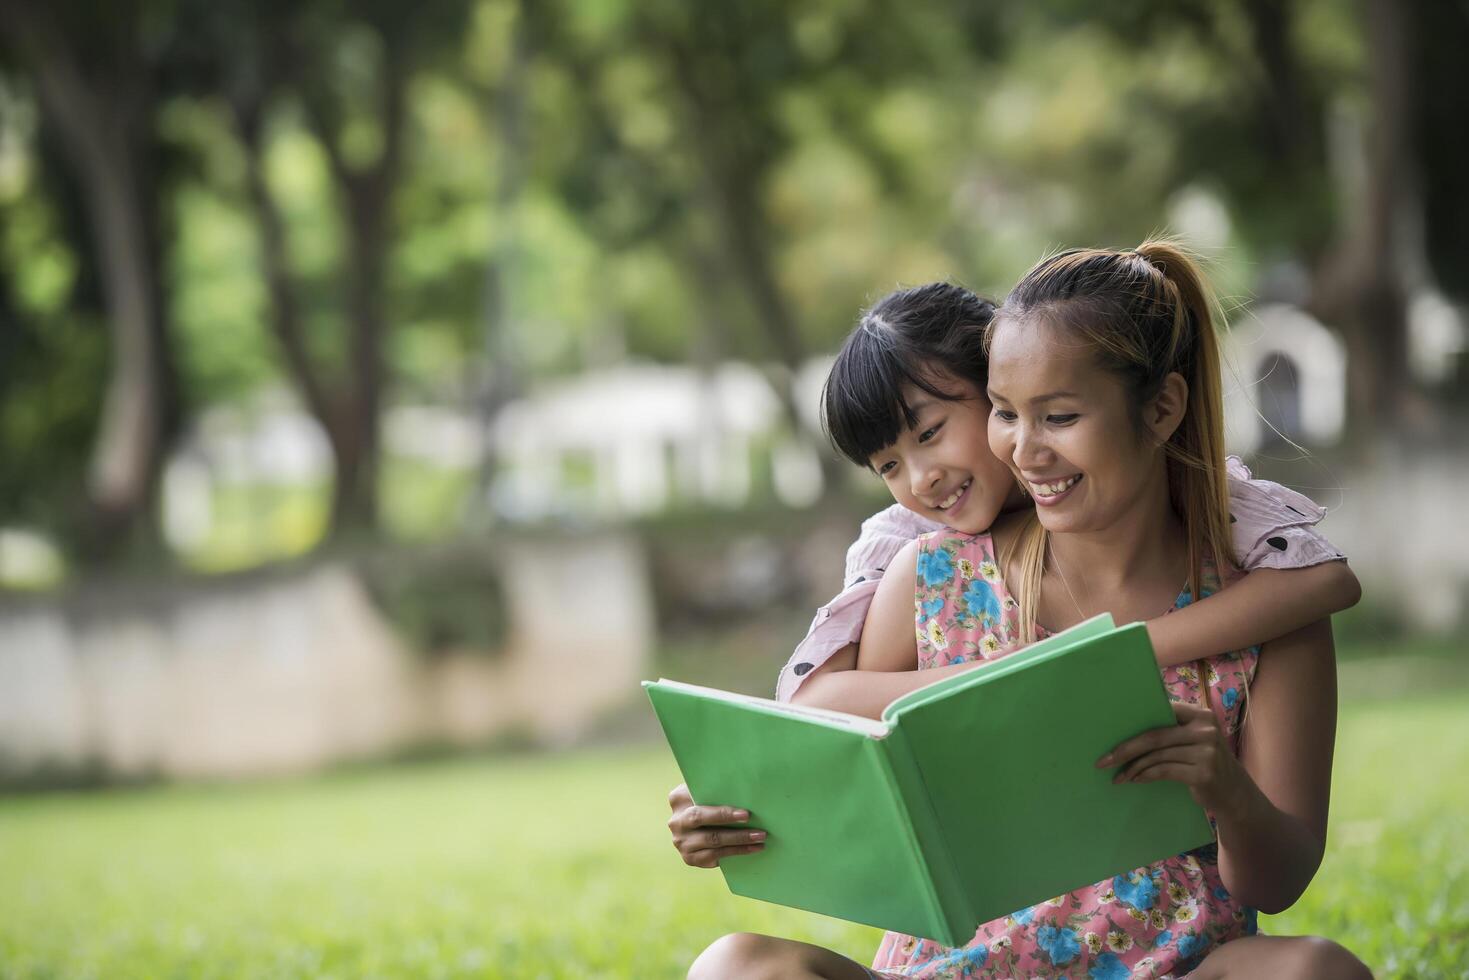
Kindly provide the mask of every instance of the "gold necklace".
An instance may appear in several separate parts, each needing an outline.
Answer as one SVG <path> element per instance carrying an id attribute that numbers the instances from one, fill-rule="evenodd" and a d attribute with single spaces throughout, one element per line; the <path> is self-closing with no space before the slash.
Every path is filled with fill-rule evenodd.
<path id="1" fill-rule="evenodd" d="M 1088 618 L 1081 606 L 1072 590 L 1059 560 L 1055 555 L 1053 549 L 1048 546 L 1048 550 L 1052 563 L 1056 569 L 1062 580 L 1064 586 L 1075 607 L 1079 617 L 1083 621 Z"/>

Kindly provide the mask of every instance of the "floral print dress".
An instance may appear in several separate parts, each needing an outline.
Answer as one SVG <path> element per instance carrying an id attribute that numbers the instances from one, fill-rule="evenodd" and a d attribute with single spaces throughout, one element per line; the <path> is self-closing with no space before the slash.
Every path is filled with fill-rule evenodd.
<path id="1" fill-rule="evenodd" d="M 1255 912 L 1234 901 L 1221 881 L 1216 845 L 1210 845 L 1061 895 L 981 926 L 970 943 L 959 950 L 907 935 L 887 932 L 875 956 L 873 971 L 877 977 L 956 978 L 1079 978 L 1115 980 L 1132 977 L 1181 977 L 1196 967 L 1205 955 L 1222 942 L 1255 933 Z M 917 562 L 916 619 L 919 670 L 979 659 L 999 659 L 1020 648 L 1018 604 L 1003 585 L 989 534 L 969 535 L 947 529 L 922 536 Z M 1202 685 L 1209 687 L 1208 701 L 1237 756 L 1243 696 L 1255 672 L 1258 647 L 1205 660 L 1202 679 L 1197 664 L 1164 668 L 1163 677 L 1170 699 L 1202 703 Z M 1206 568 L 1204 595 L 1219 588 L 1218 576 Z M 1186 589 L 1175 602 L 1176 609 L 1194 600 Z"/>

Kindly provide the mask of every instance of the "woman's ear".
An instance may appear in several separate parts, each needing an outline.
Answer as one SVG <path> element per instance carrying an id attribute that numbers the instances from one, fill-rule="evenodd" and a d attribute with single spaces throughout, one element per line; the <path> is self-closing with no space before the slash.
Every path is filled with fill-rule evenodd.
<path id="1" fill-rule="evenodd" d="M 1144 411 L 1144 423 L 1159 445 L 1166 444 L 1182 422 L 1187 409 L 1188 397 L 1188 383 L 1179 372 L 1171 372 L 1165 377 L 1158 393 Z"/>

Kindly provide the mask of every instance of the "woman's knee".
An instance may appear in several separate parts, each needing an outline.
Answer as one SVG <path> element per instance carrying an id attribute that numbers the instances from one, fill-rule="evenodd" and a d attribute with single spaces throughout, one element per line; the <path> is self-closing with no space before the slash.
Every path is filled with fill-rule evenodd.
<path id="1" fill-rule="evenodd" d="M 1292 937 L 1292 944 L 1288 956 L 1283 958 L 1281 977 L 1291 980 L 1372 980 L 1372 973 L 1366 965 L 1346 948 L 1335 942 L 1321 937 Z"/>
<path id="2" fill-rule="evenodd" d="M 688 972 L 688 980 L 725 980 L 748 977 L 758 980 L 763 977 L 779 977 L 785 958 L 782 939 L 751 933 L 737 933 L 723 936 L 708 947 L 697 957 Z"/>

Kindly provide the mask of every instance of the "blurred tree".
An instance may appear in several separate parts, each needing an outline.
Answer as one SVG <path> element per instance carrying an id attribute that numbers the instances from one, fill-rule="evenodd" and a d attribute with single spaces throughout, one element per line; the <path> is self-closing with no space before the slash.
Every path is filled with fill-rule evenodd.
<path id="1" fill-rule="evenodd" d="M 402 179 L 408 90 L 415 67 L 441 54 L 461 30 L 466 4 L 447 0 L 409 7 L 395 2 L 351 3 L 321 0 L 314 2 L 200 4 L 191 11 L 199 38 L 208 39 L 194 77 L 203 87 L 216 86 L 227 101 L 245 154 L 247 195 L 259 226 L 260 257 L 269 299 L 271 325 L 293 382 L 326 434 L 335 460 L 330 523 L 334 533 L 373 528 L 377 520 L 381 413 L 389 369 L 384 348 L 389 330 L 388 261 L 396 229 L 392 201 Z M 335 276 L 342 307 L 342 340 L 334 368 L 317 355 L 301 308 L 286 219 L 270 181 L 267 164 L 270 114 L 287 106 L 298 109 L 325 158 L 341 226 L 342 262 Z"/>
<path id="2" fill-rule="evenodd" d="M 518 219 L 525 184 L 530 141 L 527 92 L 531 55 L 525 8 L 518 0 L 479 8 L 481 16 L 494 15 L 498 38 L 496 66 L 469 74 L 479 100 L 486 106 L 487 128 L 493 134 L 498 163 L 488 209 L 493 231 L 484 270 L 480 349 L 473 398 L 486 439 L 485 452 L 470 509 L 470 520 L 481 525 L 495 521 L 492 496 L 501 453 L 493 438 L 498 413 L 520 392 L 516 347 L 512 333 L 514 319 L 523 311 L 518 288 L 522 273 L 523 227 Z"/>
<path id="3" fill-rule="evenodd" d="M 1469 6 L 1425 0 L 1408 5 L 1416 23 L 1408 39 L 1410 61 L 1416 72 L 1416 83 L 1412 92 L 1423 218 L 1425 225 L 1427 259 L 1438 282 L 1460 301 L 1469 301 L 1469 195 L 1466 191 L 1464 175 L 1469 172 L 1469 126 L 1465 126 L 1463 52 L 1469 49 Z"/>
<path id="4" fill-rule="evenodd" d="M 29 68 L 47 124 L 56 134 L 58 148 L 85 201 L 91 239 L 89 251 L 96 259 L 110 340 L 108 380 L 88 474 L 88 511 L 84 529 L 74 539 L 94 559 L 116 558 L 128 543 L 158 539 L 151 517 L 162 465 L 181 416 L 160 274 L 164 236 L 160 227 L 158 150 L 152 124 L 159 61 L 167 52 L 168 32 L 153 9 L 142 3 L 120 3 L 98 8 L 2 1 L 0 17 L 7 25 L 6 40 Z"/>
<path id="5" fill-rule="evenodd" d="M 1421 248 L 1420 231 L 1402 217 L 1417 210 L 1416 61 L 1412 56 L 1414 5 L 1385 0 L 1363 0 L 1356 8 L 1301 0 L 1236 0 L 1230 3 L 1194 1 L 1164 5 L 1128 3 L 1105 7 L 1065 2 L 1050 11 L 1060 25 L 1098 24 L 1142 57 L 1162 61 L 1182 37 L 1205 59 L 1197 77 L 1209 83 L 1156 92 L 1149 110 L 1172 132 L 1165 180 L 1168 191 L 1202 180 L 1222 191 L 1246 241 L 1258 256 L 1296 260 L 1309 270 L 1308 295 L 1300 297 L 1317 317 L 1341 330 L 1348 348 L 1350 427 L 1367 444 L 1375 434 L 1397 432 L 1407 416 L 1412 380 L 1408 373 L 1405 271 Z M 1361 135 L 1332 121 L 1363 118 Z"/>
<path id="6" fill-rule="evenodd" d="M 1310 304 L 1322 319 L 1341 328 L 1346 341 L 1350 424 L 1359 437 L 1397 436 L 1410 418 L 1412 381 L 1408 371 L 1408 276 L 1410 264 L 1423 254 L 1422 221 L 1405 222 L 1405 216 L 1420 214 L 1414 94 L 1416 73 L 1411 57 L 1412 5 L 1392 0 L 1365 0 L 1361 27 L 1366 38 L 1368 107 L 1360 180 L 1342 188 L 1343 206 L 1336 240 L 1319 265 Z"/>
<path id="7" fill-rule="evenodd" d="M 632 252 L 654 241 L 683 285 L 684 352 L 706 366 L 729 355 L 774 360 L 773 383 L 791 430 L 808 439 L 791 382 L 814 348 L 828 346 L 845 331 L 877 283 L 916 269 L 921 279 L 948 276 L 960 263 L 926 240 L 953 226 L 947 189 L 914 176 L 914 147 L 885 131 L 876 110 L 889 90 L 911 84 L 941 92 L 932 102 L 962 113 L 963 84 L 994 15 L 945 5 L 913 6 L 864 0 L 799 8 L 773 1 L 714 7 L 666 3 L 608 4 L 593 9 L 537 4 L 531 22 L 537 45 L 575 78 L 578 148 L 558 171 L 563 191 L 609 253 Z M 850 266 L 808 264 L 800 246 Z M 841 281 L 841 292 L 820 289 L 834 278 Z M 836 461 L 822 453 L 830 477 Z M 888 234 L 900 245 L 883 249 Z M 920 261 L 901 261 L 920 250 Z"/>

